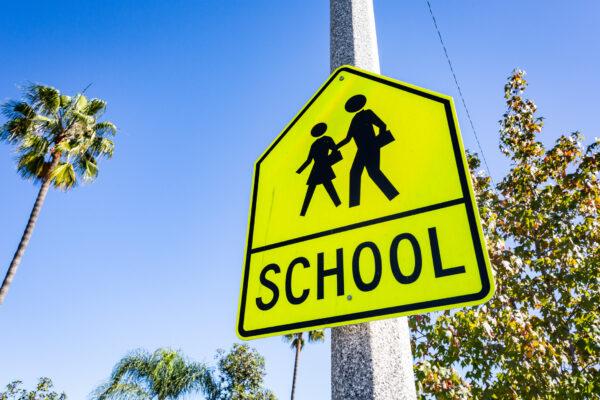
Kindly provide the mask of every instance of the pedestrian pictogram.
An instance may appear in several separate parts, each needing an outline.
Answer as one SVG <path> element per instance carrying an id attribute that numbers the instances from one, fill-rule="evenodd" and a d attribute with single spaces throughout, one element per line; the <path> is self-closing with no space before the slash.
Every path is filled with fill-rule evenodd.
<path id="1" fill-rule="evenodd" d="M 345 104 L 345 110 L 350 113 L 355 113 L 350 124 L 347 137 L 339 143 L 338 147 L 345 145 L 353 138 L 357 148 L 350 172 L 350 207 L 360 205 L 360 193 L 362 172 L 366 169 L 368 175 L 390 201 L 398 195 L 397 190 L 380 169 L 380 149 L 394 140 L 391 132 L 387 129 L 386 124 L 371 110 L 364 108 L 368 99 L 363 95 L 359 94 L 351 97 Z M 375 136 L 374 127 L 380 128 L 379 135 Z"/>
<path id="2" fill-rule="evenodd" d="M 337 148 L 332 138 L 328 136 L 322 136 L 327 128 L 326 123 L 318 123 L 311 131 L 312 136 L 317 137 L 321 136 L 311 146 L 308 158 L 300 167 L 296 172 L 300 174 L 312 162 L 314 163 L 307 182 L 308 187 L 301 210 L 301 216 L 305 215 L 317 185 L 322 184 L 333 202 L 338 207 L 341 203 L 339 197 L 332 182 L 335 177 L 332 167 L 333 164 L 341 160 L 341 154 Z"/>
<path id="3" fill-rule="evenodd" d="M 240 338 L 252 338 L 484 303 L 493 294 L 493 284 L 482 232 L 453 104 L 450 97 L 351 67 L 337 69 L 255 164 L 247 243 L 241 289 L 237 329 Z"/>

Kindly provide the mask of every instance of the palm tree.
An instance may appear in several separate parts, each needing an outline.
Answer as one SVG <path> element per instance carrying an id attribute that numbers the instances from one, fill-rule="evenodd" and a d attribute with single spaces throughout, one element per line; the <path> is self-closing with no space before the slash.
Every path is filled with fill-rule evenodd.
<path id="1" fill-rule="evenodd" d="M 283 340 L 290 343 L 290 347 L 295 351 L 295 357 L 293 373 L 293 377 L 291 393 L 291 400 L 294 400 L 296 383 L 298 366 L 299 362 L 299 357 L 300 353 L 304 346 L 305 342 L 304 337 L 304 332 L 299 333 L 283 335 Z M 321 342 L 325 340 L 325 335 L 323 330 L 308 331 L 308 342 Z"/>
<path id="2" fill-rule="evenodd" d="M 0 129 L 0 140 L 15 146 L 17 153 L 17 168 L 22 177 L 41 183 L 38 194 L 22 237 L 0 288 L 0 305 L 4 301 L 29 241 L 50 185 L 63 190 L 67 190 L 75 186 L 79 179 L 91 182 L 98 174 L 97 158 L 112 156 L 114 145 L 109 137 L 116 133 L 116 126 L 109 121 L 98 122 L 107 105 L 103 100 L 95 99 L 89 100 L 81 93 L 73 97 L 62 95 L 56 88 L 40 85 L 31 85 L 25 89 L 24 99 L 17 101 L 10 101 L 2 105 L 2 111 L 8 120 Z"/>
<path id="3" fill-rule="evenodd" d="M 158 349 L 152 354 L 142 350 L 134 351 L 120 360 L 115 367 L 108 381 L 102 385 L 92 394 L 92 398 L 98 400 L 123 399 L 141 399 L 174 400 L 195 392 L 201 391 L 209 398 L 214 398 L 216 391 L 208 369 L 203 364 L 187 361 L 180 352 L 167 349 Z"/>

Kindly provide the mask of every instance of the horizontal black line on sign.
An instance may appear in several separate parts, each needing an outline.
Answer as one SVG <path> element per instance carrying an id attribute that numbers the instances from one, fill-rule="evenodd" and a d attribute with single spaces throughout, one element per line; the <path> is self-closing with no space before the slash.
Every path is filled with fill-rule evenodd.
<path id="1" fill-rule="evenodd" d="M 423 207 L 405 211 L 365 221 L 344 226 L 291 239 L 264 246 L 253 248 L 249 253 L 256 253 L 281 247 L 330 235 L 376 224 L 415 215 L 461 204 L 465 202 L 465 198 L 460 198 L 451 200 Z"/>

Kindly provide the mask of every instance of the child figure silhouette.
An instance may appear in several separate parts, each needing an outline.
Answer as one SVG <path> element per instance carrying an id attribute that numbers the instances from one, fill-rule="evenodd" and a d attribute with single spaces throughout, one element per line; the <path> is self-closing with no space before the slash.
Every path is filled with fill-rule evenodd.
<path id="1" fill-rule="evenodd" d="M 309 205 L 317 185 L 323 185 L 335 206 L 339 206 L 341 202 L 332 181 L 337 178 L 331 166 L 342 159 L 341 153 L 338 149 L 333 139 L 328 136 L 323 136 L 327 129 L 327 125 L 323 122 L 316 124 L 312 129 L 310 134 L 314 137 L 318 137 L 311 146 L 307 159 L 299 168 L 296 172 L 299 174 L 313 162 L 313 166 L 307 181 L 308 188 L 305 196 L 300 215 L 305 216 Z"/>

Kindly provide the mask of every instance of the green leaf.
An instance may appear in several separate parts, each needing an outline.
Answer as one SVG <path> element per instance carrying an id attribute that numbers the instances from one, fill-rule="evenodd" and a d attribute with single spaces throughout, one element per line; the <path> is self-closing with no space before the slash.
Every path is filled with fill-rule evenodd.
<path id="1" fill-rule="evenodd" d="M 86 97 L 82 94 L 79 94 L 76 98 L 75 106 L 75 110 L 80 111 L 84 111 L 88 104 L 88 101 Z"/>
<path id="2" fill-rule="evenodd" d="M 40 112 L 44 115 L 50 116 L 51 115 L 56 115 L 60 106 L 60 92 L 53 87 L 41 85 L 33 85 L 29 87 L 27 95 L 29 102 L 35 110 Z"/>
<path id="3" fill-rule="evenodd" d="M 95 179 L 98 173 L 98 169 L 95 158 L 90 155 L 86 154 L 83 156 L 78 158 L 76 163 L 78 171 L 82 176 L 85 181 L 91 181 Z"/>
<path id="4" fill-rule="evenodd" d="M 19 147 L 19 151 L 31 151 L 39 154 L 43 156 L 46 154 L 49 148 L 50 144 L 47 139 L 41 136 L 34 134 L 26 134 L 22 139 L 21 143 Z"/>
<path id="5" fill-rule="evenodd" d="M 102 136 L 109 134 L 114 136 L 117 132 L 117 128 L 112 122 L 108 121 L 105 121 L 101 122 L 95 123 L 92 129 L 99 135 Z"/>
<path id="6" fill-rule="evenodd" d="M 599 157 L 595 142 L 584 148 L 580 133 L 560 136 L 553 147 L 547 150 L 539 139 L 543 126 L 534 102 L 524 96 L 527 84 L 524 71 L 514 70 L 505 86 L 507 110 L 500 121 L 500 149 L 510 160 L 510 169 L 498 185 L 491 187 L 489 178 L 474 170 L 480 166 L 476 155 L 469 154 L 469 164 L 497 287 L 496 294 L 488 303 L 461 311 L 437 313 L 411 320 L 416 375 L 419 380 L 419 395 L 425 398 L 480 399 L 562 399 L 591 398 L 585 393 L 600 393 L 598 370 L 600 363 L 600 314 L 598 307 L 600 288 L 600 227 L 597 210 L 600 206 Z M 447 373 L 452 367 L 456 371 L 457 379 Z"/>
<path id="7" fill-rule="evenodd" d="M 113 141 L 107 138 L 97 137 L 93 139 L 89 149 L 92 155 L 97 156 L 104 156 L 109 158 L 112 157 L 114 150 L 114 145 Z"/>
<path id="8" fill-rule="evenodd" d="M 67 162 L 61 162 L 51 171 L 49 177 L 55 187 L 65 190 L 71 188 L 76 185 L 76 175 L 72 164 Z"/>
<path id="9" fill-rule="evenodd" d="M 19 156 L 18 161 L 17 168 L 22 177 L 26 179 L 33 179 L 34 181 L 41 180 L 44 175 L 46 165 L 44 155 L 34 150 L 32 150 L 24 153 Z"/>
<path id="10" fill-rule="evenodd" d="M 60 107 L 63 108 L 70 106 L 71 100 L 72 100 L 70 96 L 65 95 L 61 95 L 60 98 Z"/>
<path id="11" fill-rule="evenodd" d="M 101 113 L 105 110 L 106 106 L 106 102 L 102 100 L 94 98 L 94 99 L 90 100 L 87 104 L 82 111 L 84 113 L 87 115 L 95 117 L 100 113 Z"/>

